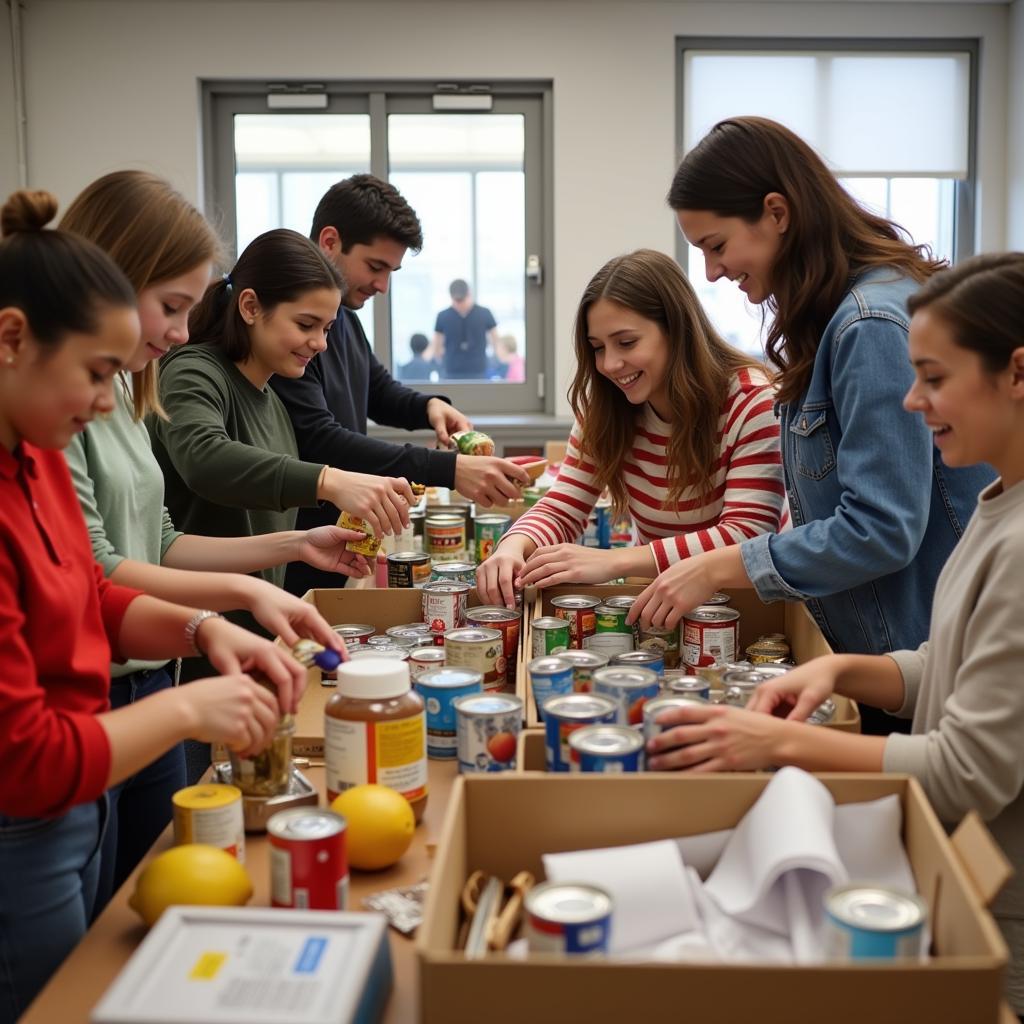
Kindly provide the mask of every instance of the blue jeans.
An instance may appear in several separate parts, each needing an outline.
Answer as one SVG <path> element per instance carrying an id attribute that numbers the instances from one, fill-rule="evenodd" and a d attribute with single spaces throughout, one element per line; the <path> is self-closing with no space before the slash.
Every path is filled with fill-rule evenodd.
<path id="1" fill-rule="evenodd" d="M 186 785 L 183 745 L 177 744 L 135 775 L 113 787 L 108 793 L 111 810 L 103 846 L 100 877 L 94 912 L 97 916 L 136 867 L 172 819 L 172 795 Z M 112 679 L 110 697 L 112 709 L 122 708 L 173 685 L 166 667 Z"/>
<path id="2" fill-rule="evenodd" d="M 91 918 L 99 874 L 100 852 L 108 804 L 106 795 L 98 801 L 77 806 L 56 819 L 25 819 L 0 814 L 0 1024 L 13 1024 L 83 936 Z"/>

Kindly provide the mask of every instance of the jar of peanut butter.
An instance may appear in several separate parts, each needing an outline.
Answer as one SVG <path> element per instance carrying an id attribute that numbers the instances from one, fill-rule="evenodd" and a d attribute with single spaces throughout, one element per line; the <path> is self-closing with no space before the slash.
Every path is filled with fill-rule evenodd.
<path id="1" fill-rule="evenodd" d="M 404 662 L 388 659 L 364 658 L 340 664 L 337 673 L 337 690 L 325 707 L 325 751 L 327 796 L 329 801 L 348 788 L 365 783 L 378 783 L 395 789 L 409 800 L 417 822 L 421 819 L 427 800 L 426 720 L 423 699 L 411 689 L 408 667 Z"/>

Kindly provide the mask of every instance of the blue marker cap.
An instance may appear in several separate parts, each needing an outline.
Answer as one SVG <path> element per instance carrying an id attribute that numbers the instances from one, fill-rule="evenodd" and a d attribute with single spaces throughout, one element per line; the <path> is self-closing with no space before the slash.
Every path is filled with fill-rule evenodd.
<path id="1" fill-rule="evenodd" d="M 313 661 L 322 671 L 335 671 L 342 661 L 342 657 L 340 652 L 330 649 L 324 649 L 313 655 Z"/>

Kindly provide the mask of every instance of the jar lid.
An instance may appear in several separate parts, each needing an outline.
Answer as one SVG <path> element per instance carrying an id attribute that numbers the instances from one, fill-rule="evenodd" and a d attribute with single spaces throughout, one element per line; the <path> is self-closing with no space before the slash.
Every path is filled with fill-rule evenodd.
<path id="1" fill-rule="evenodd" d="M 343 663 L 337 669 L 337 692 L 343 696 L 360 699 L 383 699 L 401 696 L 410 690 L 410 679 L 408 667 L 404 662 L 384 657 L 379 658 L 368 657 Z"/>

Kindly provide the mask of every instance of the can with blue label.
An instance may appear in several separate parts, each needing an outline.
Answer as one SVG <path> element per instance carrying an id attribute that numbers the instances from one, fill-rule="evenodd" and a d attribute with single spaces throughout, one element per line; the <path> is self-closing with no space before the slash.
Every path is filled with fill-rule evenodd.
<path id="1" fill-rule="evenodd" d="M 547 882 L 536 886 L 529 891 L 524 900 L 524 931 L 530 952 L 569 955 L 600 955 L 608 951 L 613 906 L 611 896 L 603 889 L 587 884 Z"/>
<path id="2" fill-rule="evenodd" d="M 570 758 L 570 772 L 617 774 L 641 772 L 644 741 L 642 733 L 637 729 L 616 724 L 602 724 L 582 727 L 569 736 Z"/>
<path id="3" fill-rule="evenodd" d="M 531 688 L 539 716 L 543 721 L 544 715 L 544 703 L 551 697 L 573 693 L 574 679 L 573 667 L 569 662 L 557 656 L 544 656 L 532 659 L 528 665 Z"/>
<path id="4" fill-rule="evenodd" d="M 460 773 L 484 773 L 510 770 L 515 767 L 516 749 L 523 718 L 523 701 L 514 695 L 491 692 L 460 696 L 454 703 L 457 719 L 458 769 Z"/>
<path id="5" fill-rule="evenodd" d="M 615 702 L 600 695 L 588 693 L 571 693 L 566 695 L 551 697 L 544 704 L 542 715 L 545 725 L 545 750 L 546 770 L 556 772 L 568 772 L 570 768 L 569 736 L 578 729 L 588 725 L 614 723 L 617 709 Z"/>
<path id="6" fill-rule="evenodd" d="M 610 698 L 616 702 L 617 708 L 616 721 L 622 725 L 641 726 L 643 719 L 643 707 L 647 700 L 657 697 L 660 691 L 660 681 L 657 673 L 647 668 L 641 667 L 635 668 L 612 665 L 594 672 L 592 682 L 593 692 Z"/>
<path id="7" fill-rule="evenodd" d="M 825 896 L 826 935 L 825 940 L 826 958 L 849 961 L 872 960 L 917 960 L 923 956 L 927 907 L 917 895 L 881 886 L 855 885 L 834 887 Z"/>
<path id="8" fill-rule="evenodd" d="M 483 677 L 481 672 L 461 667 L 428 668 L 415 678 L 415 688 L 423 699 L 426 707 L 427 757 L 433 759 L 454 759 L 457 755 L 457 717 L 454 703 L 460 697 L 481 693 L 483 685 Z"/>
<path id="9" fill-rule="evenodd" d="M 663 677 L 665 670 L 665 659 L 662 653 L 654 650 L 643 649 L 630 651 L 613 656 L 610 660 L 610 665 L 635 668 L 639 667 L 655 671 L 659 677 Z"/>
<path id="10" fill-rule="evenodd" d="M 643 710 L 643 736 L 646 743 L 663 732 L 676 727 L 672 725 L 664 725 L 657 721 L 658 716 L 663 712 L 694 705 L 706 705 L 707 701 L 695 695 L 663 694 L 645 703 Z"/>

